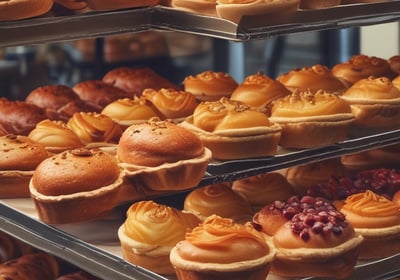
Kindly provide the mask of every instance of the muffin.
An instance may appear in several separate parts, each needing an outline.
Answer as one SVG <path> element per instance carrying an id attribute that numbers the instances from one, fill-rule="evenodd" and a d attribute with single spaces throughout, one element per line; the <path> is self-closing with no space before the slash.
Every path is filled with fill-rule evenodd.
<path id="1" fill-rule="evenodd" d="M 119 167 L 114 157 L 100 150 L 74 149 L 57 154 L 41 162 L 35 170 L 31 179 L 29 186 L 30 193 L 34 203 L 36 211 L 40 220 L 46 223 L 55 224 L 75 223 L 94 219 L 99 217 L 108 212 L 120 202 L 119 194 L 123 181 L 124 174 Z"/>
<path id="2" fill-rule="evenodd" d="M 287 95 L 291 92 L 282 84 L 278 81 L 267 76 L 260 72 L 249 76 L 248 75 L 245 79 L 233 92 L 230 99 L 242 102 L 250 106 L 260 109 L 265 109 L 269 112 L 271 104 L 274 100 Z"/>
<path id="3" fill-rule="evenodd" d="M 204 175 L 212 155 L 210 150 L 205 148 L 199 137 L 190 131 L 171 122 L 157 119 L 152 119 L 147 122 L 132 125 L 123 132 L 117 147 L 117 157 L 121 166 L 125 171 L 132 184 L 138 187 L 155 191 L 167 191 L 188 189 L 194 187 L 200 182 Z"/>
<path id="4" fill-rule="evenodd" d="M 352 225 L 348 222 L 343 214 L 339 212 L 331 202 L 322 198 L 307 196 L 294 196 L 284 201 L 276 201 L 267 205 L 254 215 L 253 222 L 260 226 L 262 230 L 276 249 L 276 257 L 272 264 L 271 272 L 276 275 L 286 277 L 314 277 L 345 278 L 351 276 L 357 261 L 360 247 L 363 237 L 356 233 Z"/>
<path id="5" fill-rule="evenodd" d="M 282 128 L 279 145 L 285 148 L 309 148 L 318 147 L 331 144 L 345 140 L 348 136 L 354 117 L 348 104 L 337 95 L 323 91 L 319 91 L 314 94 L 310 92 L 296 92 L 275 101 L 271 111 L 270 122 L 279 124 Z"/>
<path id="6" fill-rule="evenodd" d="M 199 188 L 192 191 L 186 196 L 183 207 L 184 211 L 195 214 L 202 222 L 208 217 L 214 214 L 224 218 L 229 218 L 238 223 L 244 223 L 251 220 L 252 214 L 250 204 L 245 198 L 234 192 L 228 184 L 218 183 L 220 184 L 214 184 Z"/>
<path id="7" fill-rule="evenodd" d="M 400 213 L 398 205 L 386 197 L 368 190 L 364 192 L 352 195 L 346 198 L 343 204 L 340 204 L 340 210 L 355 229 L 356 232 L 363 236 L 364 240 L 361 246 L 360 259 L 373 259 L 382 258 L 394 255 L 400 253 Z"/>
<path id="8" fill-rule="evenodd" d="M 18 136 L 11 134 L 0 137 L 0 198 L 8 198 L 29 197 L 29 182 L 37 166 L 44 160 L 50 156 L 43 145 L 32 140 L 25 136 Z"/>
<path id="9" fill-rule="evenodd" d="M 204 101 L 197 106 L 193 114 L 180 124 L 182 126 L 194 132 L 198 135 L 205 146 L 209 148 L 212 152 L 214 159 L 223 160 L 270 156 L 277 152 L 277 146 L 280 137 L 281 127 L 270 122 L 267 115 L 241 102 L 230 100 L 226 98 L 222 98 L 218 101 Z"/>
<path id="10" fill-rule="evenodd" d="M 371 76 L 378 77 L 384 77 L 393 78 L 393 73 L 390 67 L 388 60 L 374 56 L 370 56 L 359 54 L 351 57 L 348 61 L 334 65 L 332 68 L 332 72 L 334 76 L 346 82 L 351 85 L 359 80 L 367 78 Z"/>
<path id="11" fill-rule="evenodd" d="M 159 117 L 158 113 L 155 110 L 149 103 L 149 102 L 142 98 L 136 97 L 132 98 L 127 98 L 119 99 L 111 103 L 104 108 L 100 113 L 111 118 L 115 122 L 119 124 L 124 131 L 129 125 L 145 122 L 155 117 Z"/>
<path id="12" fill-rule="evenodd" d="M 71 149 L 80 148 L 84 146 L 82 142 L 76 134 L 70 129 L 67 126 L 65 122 L 46 119 L 38 123 L 34 129 L 29 133 L 28 137 L 34 141 L 41 144 L 45 147 L 48 152 L 53 153 L 58 153 L 67 150 Z"/>
<path id="13" fill-rule="evenodd" d="M 377 129 L 381 129 L 396 128 L 400 127 L 400 90 L 395 87 L 389 78 L 383 77 L 376 78 L 371 76 L 365 79 L 361 79 L 354 83 L 341 97 L 345 101 L 350 105 L 353 114 L 355 118 L 354 125 L 364 128 Z"/>
<path id="14" fill-rule="evenodd" d="M 348 86 L 339 79 L 333 75 L 332 71 L 327 67 L 321 64 L 317 64 L 312 66 L 307 66 L 300 68 L 294 69 L 277 77 L 277 80 L 283 84 L 286 88 L 292 92 L 301 91 L 307 91 L 313 93 L 315 93 L 321 90 L 328 93 L 340 94 L 344 92 L 347 87 Z"/>
<path id="15" fill-rule="evenodd" d="M 183 81 L 184 90 L 193 94 L 198 100 L 205 101 L 216 101 L 224 97 L 230 97 L 232 93 L 236 88 L 238 84 L 228 73 L 209 71 L 205 71 L 194 75 L 190 75 L 185 77 Z"/>
<path id="16" fill-rule="evenodd" d="M 249 279 L 258 280 L 264 280 L 268 275 L 271 263 L 274 258 L 275 252 L 274 248 L 267 243 L 261 233 L 249 223 L 244 225 L 235 223 L 230 219 L 212 215 L 186 235 L 184 240 L 179 242 L 171 251 L 170 256 L 170 260 L 175 269 L 178 280 L 220 279 L 243 280 Z"/>
<path id="17" fill-rule="evenodd" d="M 148 89 L 144 90 L 142 94 L 142 98 L 148 101 L 153 107 L 158 114 L 161 119 L 169 119 L 178 122 L 183 121 L 187 117 L 192 115 L 199 102 L 197 100 L 192 94 L 186 91 L 179 90 L 173 89 L 166 89 L 164 88 L 157 91 L 152 89 Z"/>
<path id="18" fill-rule="evenodd" d="M 118 230 L 118 237 L 120 241 L 124 259 L 131 263 L 163 275 L 174 275 L 175 273 L 169 259 L 170 250 L 180 241 L 184 239 L 186 233 L 198 225 L 200 221 L 195 215 L 183 212 L 174 208 L 151 201 L 140 201 L 131 205 L 127 211 L 127 216 L 125 221 Z"/>
<path id="19" fill-rule="evenodd" d="M 277 172 L 269 172 L 267 173 L 263 173 L 242 179 L 236 180 L 232 183 L 232 190 L 237 193 L 244 197 L 249 203 L 251 205 L 253 214 L 258 211 L 263 207 L 268 204 L 276 200 L 285 200 L 294 195 L 294 191 L 292 187 L 283 175 Z"/>

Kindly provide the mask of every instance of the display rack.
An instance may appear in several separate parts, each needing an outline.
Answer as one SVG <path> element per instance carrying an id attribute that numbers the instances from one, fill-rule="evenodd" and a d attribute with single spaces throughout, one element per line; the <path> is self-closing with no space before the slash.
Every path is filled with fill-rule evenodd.
<path id="1" fill-rule="evenodd" d="M 0 22 L 0 47 L 6 47 L 75 40 L 82 38 L 102 37 L 117 34 L 150 30 L 175 31 L 200 35 L 234 41 L 243 41 L 306 31 L 362 26 L 394 21 L 400 19 L 400 1 L 389 1 L 380 3 L 356 4 L 315 11 L 299 11 L 288 21 L 276 22 L 267 22 L 261 18 L 245 18 L 238 24 L 223 19 L 187 13 L 160 6 L 108 12 L 91 12 L 75 15 L 49 16 L 13 22 Z M 32 209 L 32 200 L 28 199 L 18 208 L 7 200 L 2 200 L 0 204 L 0 225 L 2 230 L 28 243 L 37 248 L 53 254 L 103 279 L 129 279 L 152 280 L 167 279 L 152 272 L 124 261 L 119 255 L 84 240 L 78 235 L 72 234 L 64 227 L 47 225 L 41 222 L 26 209 Z M 231 181 L 265 172 L 277 170 L 309 162 L 326 159 L 398 143 L 400 139 L 400 130 L 386 132 L 354 137 L 342 142 L 324 147 L 304 150 L 279 150 L 277 155 L 269 157 L 219 162 L 215 161 L 211 162 L 203 179 L 197 187 L 219 182 Z M 400 254 L 388 258 L 359 264 L 350 279 L 390 279 L 400 274 Z M 103 230 L 114 230 L 111 226 Z"/>

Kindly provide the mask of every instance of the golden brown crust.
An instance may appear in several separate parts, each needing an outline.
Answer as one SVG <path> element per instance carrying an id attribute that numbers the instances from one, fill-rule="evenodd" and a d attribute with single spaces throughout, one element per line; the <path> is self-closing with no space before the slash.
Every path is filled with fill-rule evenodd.
<path id="1" fill-rule="evenodd" d="M 8 21 L 17 20 L 39 16 L 49 12 L 53 5 L 53 0 L 7 0 L 5 1 L 0 1 L 0 21 Z"/>
<path id="2" fill-rule="evenodd" d="M 87 8 L 87 1 L 85 0 L 54 0 L 54 2 L 62 6 L 67 9 L 75 11 L 83 10 L 83 9 Z"/>
<path id="3" fill-rule="evenodd" d="M 141 7 L 157 5 L 159 2 L 159 0 L 115 0 L 111 1 L 105 0 L 86 0 L 90 9 L 97 10 L 112 10 L 130 8 L 137 7 Z"/>
<path id="4" fill-rule="evenodd" d="M 214 0 L 171 0 L 170 2 L 170 6 L 174 8 L 193 13 L 206 15 L 213 16 L 217 16 L 216 9 L 216 1 Z"/>
<path id="5" fill-rule="evenodd" d="M 399 209 L 400 207 L 400 190 L 396 192 L 393 197 L 392 200 L 397 206 L 398 204 Z"/>

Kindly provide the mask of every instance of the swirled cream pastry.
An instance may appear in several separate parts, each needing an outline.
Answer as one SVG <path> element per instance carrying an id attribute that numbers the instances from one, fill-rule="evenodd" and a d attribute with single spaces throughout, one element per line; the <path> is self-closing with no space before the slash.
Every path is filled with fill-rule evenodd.
<path id="1" fill-rule="evenodd" d="M 45 146 L 48 151 L 52 153 L 56 153 L 64 151 L 70 149 L 79 148 L 84 146 L 82 142 L 76 134 L 62 121 L 58 121 L 46 119 L 38 123 L 34 129 L 29 133 L 28 137 L 33 140 Z"/>
<path id="2" fill-rule="evenodd" d="M 184 210 L 191 213 L 195 214 L 199 219 L 203 221 L 208 217 L 214 214 L 225 218 L 229 218 L 239 223 L 243 223 L 251 220 L 251 216 L 252 214 L 250 204 L 245 198 L 234 192 L 230 186 L 226 184 L 220 183 L 198 188 L 190 192 L 186 197 L 184 201 Z"/>
<path id="3" fill-rule="evenodd" d="M 217 16 L 216 9 L 216 0 L 171 0 L 171 1 L 170 5 L 174 8 L 188 12 L 193 13 L 211 16 Z"/>
<path id="4" fill-rule="evenodd" d="M 113 102 L 108 105 L 102 110 L 101 114 L 105 115 L 111 118 L 115 122 L 119 124 L 124 130 L 131 125 L 138 123 L 145 122 L 154 117 L 159 117 L 157 112 L 150 106 L 146 100 L 142 98 L 134 97 L 133 99 L 129 98 L 125 98 L 117 100 Z"/>
<path id="5" fill-rule="evenodd" d="M 270 23 L 271 22 L 276 19 L 284 19 L 289 20 L 295 13 L 299 6 L 300 2 L 299 0 L 275 0 L 271 1 L 261 0 L 217 0 L 216 10 L 219 17 L 238 23 L 242 20 L 243 17 L 248 17 L 257 20 L 257 16 L 264 18 L 264 24 L 267 17 Z"/>
<path id="6" fill-rule="evenodd" d="M 98 113 L 90 112 L 88 113 L 84 112 L 75 113 L 68 121 L 67 125 L 79 138 L 84 143 L 87 148 L 101 148 L 113 154 L 115 153 L 116 146 L 122 133 L 122 128 L 108 116 Z"/>
<path id="7" fill-rule="evenodd" d="M 332 68 L 332 72 L 334 76 L 346 82 L 351 85 L 359 80 L 367 78 L 371 76 L 378 77 L 384 77 L 393 78 L 393 73 L 390 67 L 388 60 L 374 56 L 370 56 L 359 54 L 355 55 L 345 62 L 337 64 Z"/>
<path id="8" fill-rule="evenodd" d="M 381 77 L 376 78 L 372 76 L 355 82 L 341 97 L 350 105 L 355 118 L 355 125 L 362 127 L 378 129 L 381 128 L 396 128 L 400 127 L 400 90 L 395 87 L 389 78 Z"/>
<path id="9" fill-rule="evenodd" d="M 360 258 L 368 259 L 385 257 L 396 254 L 400 252 L 400 214 L 399 207 L 394 202 L 383 196 L 368 190 L 365 192 L 354 194 L 346 198 L 343 205 L 341 205 L 340 210 L 346 217 L 347 220 L 352 224 L 356 231 L 364 237 L 364 240 L 361 247 Z"/>
<path id="10" fill-rule="evenodd" d="M 292 187 L 283 175 L 277 172 L 270 172 L 264 173 L 242 179 L 237 180 L 232 183 L 232 190 L 237 193 L 244 197 L 248 201 L 252 208 L 253 213 L 257 212 L 263 207 L 268 204 L 276 200 L 285 200 L 294 195 L 294 191 Z"/>
<path id="11" fill-rule="evenodd" d="M 291 93 L 283 84 L 276 80 L 271 78 L 260 72 L 246 77 L 245 79 L 233 92 L 230 98 L 232 100 L 240 101 L 253 107 L 261 109 L 270 109 L 271 104 L 275 99 L 283 97 Z"/>
<path id="12" fill-rule="evenodd" d="M 152 89 L 145 89 L 142 94 L 142 98 L 146 100 L 152 104 L 157 112 L 158 112 L 158 116 L 162 119 L 170 119 L 176 122 L 181 122 L 184 118 L 189 116 L 193 113 L 199 102 L 197 100 L 192 94 L 186 91 L 179 90 L 173 89 L 166 89 L 164 88 L 157 91 Z"/>
<path id="13" fill-rule="evenodd" d="M 270 121 L 279 124 L 282 128 L 281 137 L 279 143 L 280 146 L 288 148 L 310 148 L 332 144 L 346 139 L 351 125 L 354 121 L 354 117 L 348 104 L 337 95 L 321 91 L 314 94 L 309 92 L 297 92 L 275 101 L 271 113 Z"/>
<path id="14" fill-rule="evenodd" d="M 193 279 L 197 280 L 204 279 L 219 279 L 242 280 L 248 279 L 257 280 L 265 280 L 267 276 L 275 254 L 274 248 L 267 243 L 262 234 L 249 223 L 244 225 L 235 223 L 230 219 L 212 215 L 205 220 L 202 224 L 194 228 L 191 232 L 187 233 L 184 240 L 177 243 L 170 253 L 170 260 L 175 269 L 178 280 Z"/>
<path id="15" fill-rule="evenodd" d="M 193 114 L 183 122 L 180 125 L 194 131 L 200 138 L 206 147 L 207 147 L 213 152 L 213 158 L 222 160 L 255 157 L 269 156 L 276 153 L 281 129 L 279 125 L 271 123 L 266 114 L 255 109 L 241 102 L 230 100 L 224 97 L 217 101 L 213 101 L 203 102 L 197 106 Z"/>
<path id="16" fill-rule="evenodd" d="M 185 213 L 174 208 L 151 201 L 140 201 L 131 205 L 127 211 L 127 216 L 125 221 L 120 227 L 118 231 L 118 236 L 121 244 L 124 259 L 133 264 L 143 267 L 160 274 L 167 275 L 174 274 L 174 269 L 171 264 L 169 258 L 170 250 L 180 241 L 184 239 L 186 233 L 198 225 L 200 221 L 196 216 L 190 213 Z"/>
<path id="17" fill-rule="evenodd" d="M 195 75 L 186 76 L 183 82 L 184 90 L 191 93 L 198 99 L 204 101 L 214 101 L 218 100 L 222 97 L 230 97 L 232 93 L 236 88 L 238 84 L 228 73 L 220 72 L 209 71 L 205 71 Z"/>
<path id="18" fill-rule="evenodd" d="M 327 67 L 320 64 L 315 64 L 317 65 L 302 67 L 304 68 L 294 69 L 277 77 L 277 80 L 283 84 L 287 88 L 292 92 L 299 91 L 308 91 L 312 93 L 322 90 L 326 92 L 331 93 L 340 94 L 344 92 L 347 87 L 348 86 L 339 79 L 333 75 L 332 71 Z"/>

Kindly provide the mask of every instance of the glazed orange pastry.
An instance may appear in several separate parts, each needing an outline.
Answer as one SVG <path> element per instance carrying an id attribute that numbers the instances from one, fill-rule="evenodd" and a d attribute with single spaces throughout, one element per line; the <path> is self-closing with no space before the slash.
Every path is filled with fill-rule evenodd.
<path id="1" fill-rule="evenodd" d="M 245 198 L 234 192 L 230 186 L 226 184 L 220 183 L 198 188 L 190 192 L 186 197 L 184 201 L 184 210 L 191 213 L 195 214 L 200 220 L 204 221 L 209 216 L 213 214 L 226 218 L 230 218 L 239 223 L 243 223 L 251 220 L 251 216 L 252 214 L 250 204 Z"/>
<path id="2" fill-rule="evenodd" d="M 274 248 L 267 243 L 261 233 L 249 223 L 244 225 L 235 223 L 230 219 L 212 215 L 186 235 L 184 240 L 179 242 L 171 251 L 170 256 L 170 260 L 174 267 L 179 280 L 192 279 L 198 280 L 203 279 L 260 280 L 265 280 L 267 276 L 275 254 Z"/>
<path id="3" fill-rule="evenodd" d="M 344 93 L 341 97 L 344 100 L 351 106 L 352 112 L 355 118 L 354 124 L 361 127 L 372 128 L 393 128 L 400 127 L 400 90 L 395 87 L 389 78 L 383 77 L 376 78 L 371 76 L 367 78 L 358 80 L 348 89 Z"/>
<path id="4" fill-rule="evenodd" d="M 364 240 L 361 246 L 360 258 L 365 259 L 380 258 L 390 256 L 400 252 L 400 214 L 399 207 L 392 201 L 384 196 L 375 193 L 369 190 L 364 192 L 351 195 L 344 200 L 344 204 L 340 207 L 340 211 L 345 215 L 347 220 L 354 226 L 356 232 L 363 236 Z"/>
<path id="5" fill-rule="evenodd" d="M 192 116 L 186 119 L 181 125 L 195 132 L 206 146 L 213 152 L 213 158 L 221 160 L 268 156 L 276 153 L 281 129 L 279 125 L 270 122 L 267 115 L 241 102 L 230 100 L 224 97 L 217 101 L 213 101 L 203 102 L 197 106 Z"/>
<path id="6" fill-rule="evenodd" d="M 186 91 L 179 90 L 173 89 L 166 89 L 165 88 L 158 90 L 148 89 L 144 90 L 142 94 L 142 98 L 146 100 L 153 105 L 154 109 L 158 112 L 158 116 L 162 119 L 170 119 L 176 122 L 180 122 L 186 117 L 190 116 L 193 113 L 199 102 L 197 100 L 192 94 Z"/>
<path id="7" fill-rule="evenodd" d="M 151 201 L 140 201 L 131 205 L 127 211 L 127 216 L 125 221 L 120 227 L 118 231 L 118 236 L 121 243 L 123 255 L 124 259 L 131 263 L 148 269 L 157 273 L 169 275 L 174 274 L 174 270 L 170 262 L 169 257 L 170 250 L 180 241 L 184 239 L 186 233 L 199 224 L 200 220 L 194 215 L 190 213 L 185 213 L 174 208 Z"/>
<path id="8" fill-rule="evenodd" d="M 261 109 L 268 109 L 272 102 L 276 99 L 290 94 L 290 92 L 283 84 L 276 80 L 271 78 L 260 72 L 246 77 L 245 79 L 233 92 L 230 98 L 232 100 L 240 101 L 253 107 Z"/>
<path id="9" fill-rule="evenodd" d="M 288 89 L 292 92 L 301 91 L 307 91 L 313 93 L 322 90 L 326 92 L 338 94 L 343 93 L 347 86 L 347 85 L 337 78 L 333 74 L 329 68 L 321 64 L 317 64 L 312 66 L 306 66 L 302 68 L 292 70 L 277 77 L 277 80 L 280 82 Z"/>
<path id="10" fill-rule="evenodd" d="M 279 145 L 286 148 L 309 148 L 331 144 L 346 139 L 354 119 L 350 106 L 336 94 L 332 94 L 324 91 L 320 91 L 313 93 L 307 92 L 296 92 L 275 101 L 271 111 L 270 121 L 280 125 L 282 129 Z"/>
<path id="11" fill-rule="evenodd" d="M 191 93 L 198 99 L 202 101 L 216 101 L 223 97 L 230 97 L 232 93 L 239 84 L 227 73 L 221 72 L 205 71 L 195 75 L 186 76 L 183 82 L 184 90 Z"/>
<path id="12" fill-rule="evenodd" d="M 79 138 L 63 121 L 59 121 L 46 119 L 38 123 L 34 129 L 29 133 L 28 137 L 33 140 L 45 146 L 48 151 L 52 153 L 56 153 L 64 151 L 70 149 L 79 148 L 84 146 L 82 142 Z"/>

